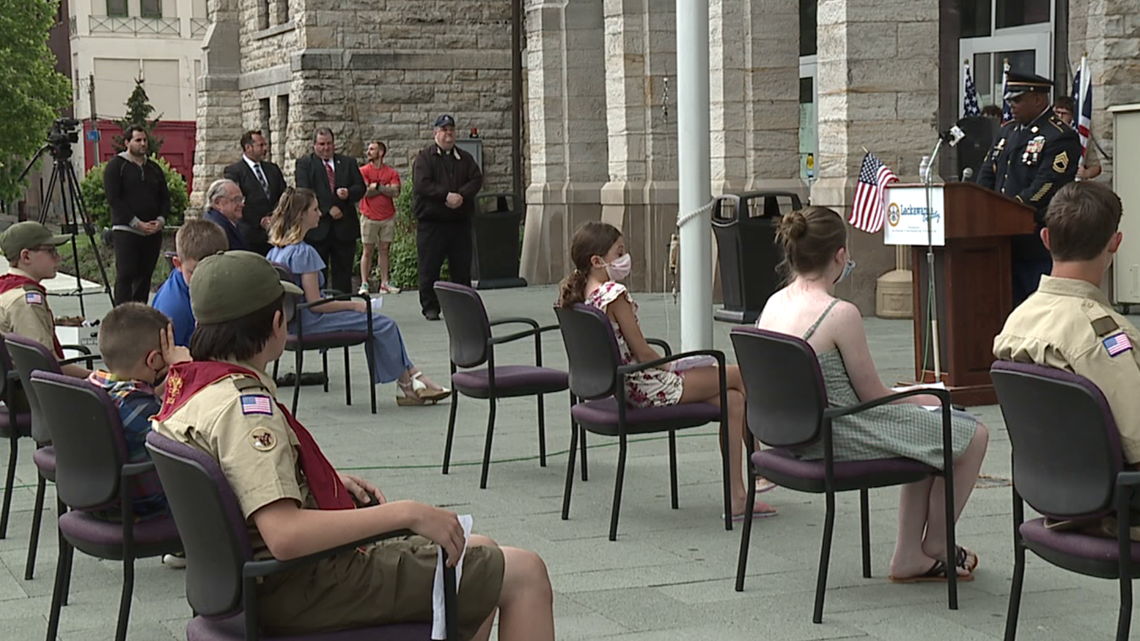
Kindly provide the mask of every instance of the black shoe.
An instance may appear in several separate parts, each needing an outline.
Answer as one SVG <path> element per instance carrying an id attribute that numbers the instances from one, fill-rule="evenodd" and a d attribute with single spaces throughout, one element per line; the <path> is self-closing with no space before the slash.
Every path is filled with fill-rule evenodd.
<path id="1" fill-rule="evenodd" d="M 425 318 L 430 321 L 436 321 L 440 320 L 440 312 L 436 310 L 428 310 L 423 313 Z"/>

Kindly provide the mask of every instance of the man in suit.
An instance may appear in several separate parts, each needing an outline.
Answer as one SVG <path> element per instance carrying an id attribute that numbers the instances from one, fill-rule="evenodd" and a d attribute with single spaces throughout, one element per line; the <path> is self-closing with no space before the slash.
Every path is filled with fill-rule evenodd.
<path id="1" fill-rule="evenodd" d="M 1002 128 L 993 147 L 983 161 L 977 183 L 1015 199 L 1036 209 L 1036 233 L 1012 237 L 1011 244 L 1014 307 L 1018 305 L 1037 289 L 1041 276 L 1051 273 L 1052 260 L 1040 237 L 1040 231 L 1045 226 L 1044 217 L 1049 203 L 1060 188 L 1074 180 L 1080 158 L 1080 145 L 1077 133 L 1054 114 L 1049 97 L 1053 82 L 1038 75 L 1010 71 L 1007 77 L 1005 98 L 1010 104 L 1013 119 Z"/>
<path id="2" fill-rule="evenodd" d="M 333 289 L 345 293 L 351 292 L 355 258 L 356 241 L 360 233 L 356 204 L 366 194 L 366 187 L 355 159 L 335 153 L 335 143 L 332 131 L 326 127 L 317 127 L 313 137 L 313 153 L 296 161 L 296 187 L 310 189 L 315 192 L 321 212 L 320 224 L 306 235 L 306 241 L 316 249 L 329 268 L 328 285 Z"/>
<path id="3" fill-rule="evenodd" d="M 268 145 L 260 130 L 252 130 L 243 134 L 239 141 L 244 153 L 240 160 L 226 167 L 223 176 L 238 185 L 245 199 L 244 209 L 237 226 L 251 249 L 265 256 L 270 248 L 266 231 L 269 219 L 286 187 L 282 172 L 277 165 L 266 160 L 268 153 Z"/>

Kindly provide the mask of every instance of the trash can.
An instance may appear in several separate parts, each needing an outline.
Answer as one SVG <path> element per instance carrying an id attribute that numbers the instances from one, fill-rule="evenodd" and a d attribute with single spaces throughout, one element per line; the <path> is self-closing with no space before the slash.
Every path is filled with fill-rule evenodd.
<path id="1" fill-rule="evenodd" d="M 521 212 L 517 195 L 512 193 L 481 193 L 476 198 L 476 212 L 473 219 L 473 250 L 472 281 L 476 289 L 484 290 L 527 286 L 525 279 L 519 277 Z"/>
<path id="2" fill-rule="evenodd" d="M 712 226 L 718 247 L 718 258 L 724 306 L 714 312 L 714 318 L 720 321 L 744 324 L 755 322 L 767 301 L 780 285 L 782 278 L 777 268 L 783 259 L 782 251 L 776 242 L 776 231 L 782 214 L 802 208 L 798 193 L 783 191 L 755 191 L 738 194 L 729 193 L 717 198 L 712 213 Z M 787 204 L 781 210 L 781 199 Z"/>

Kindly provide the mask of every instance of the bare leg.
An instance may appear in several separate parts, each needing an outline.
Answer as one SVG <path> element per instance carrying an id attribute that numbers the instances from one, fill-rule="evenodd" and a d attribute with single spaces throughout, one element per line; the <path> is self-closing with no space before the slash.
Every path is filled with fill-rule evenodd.
<path id="1" fill-rule="evenodd" d="M 363 244 L 361 257 L 360 268 L 361 279 L 362 285 L 367 285 L 371 271 L 372 259 L 376 246 L 371 244 Z M 384 280 L 386 281 L 386 276 Z"/>
<path id="2" fill-rule="evenodd" d="M 378 252 L 377 265 L 379 269 L 381 277 L 381 286 L 386 286 L 389 284 L 390 268 L 390 242 L 380 242 L 378 246 Z"/>
<path id="3" fill-rule="evenodd" d="M 901 486 L 898 519 L 898 528 L 895 551 L 890 564 L 890 575 L 899 578 L 921 575 L 930 569 L 936 560 L 923 552 L 922 539 L 928 517 L 930 492 L 933 482 L 932 478 Z"/>
<path id="4" fill-rule="evenodd" d="M 979 422 L 974 436 L 964 453 L 954 464 L 954 476 L 955 522 L 957 522 L 976 483 L 988 445 L 989 433 L 987 428 Z M 943 479 L 937 478 L 932 485 L 928 503 L 929 514 L 927 520 L 926 535 L 922 545 L 924 552 L 933 557 L 942 558 L 946 556 L 945 525 L 945 484 Z"/>
<path id="5" fill-rule="evenodd" d="M 502 547 L 505 563 L 503 583 L 499 604 L 499 640 L 504 641 L 553 641 L 555 637 L 553 614 L 553 593 L 545 564 L 536 553 L 518 548 Z"/>

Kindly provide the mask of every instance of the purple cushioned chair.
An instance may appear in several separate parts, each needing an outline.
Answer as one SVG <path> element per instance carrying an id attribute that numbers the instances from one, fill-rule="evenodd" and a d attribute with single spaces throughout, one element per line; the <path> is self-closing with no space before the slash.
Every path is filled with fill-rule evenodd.
<path id="1" fill-rule="evenodd" d="M 953 462 L 950 394 L 947 390 L 923 389 L 897 393 L 869 402 L 843 407 L 830 407 L 816 353 L 809 344 L 795 336 L 751 328 L 733 328 L 731 337 L 747 395 L 746 420 L 753 437 L 774 449 L 755 452 L 752 439 L 747 439 L 750 464 L 748 505 L 755 501 L 755 478 L 762 475 L 781 486 L 803 492 L 825 494 L 826 511 L 812 622 L 821 624 L 835 515 L 835 493 L 858 490 L 860 494 L 863 577 L 871 578 L 871 567 L 868 489 L 912 483 L 934 475 L 944 476 L 946 487 L 947 550 L 956 550 L 953 511 Z M 942 405 L 944 472 L 911 459 L 899 458 L 845 462 L 835 461 L 832 451 L 832 421 L 916 394 L 938 395 Z M 736 590 L 743 592 L 752 521 L 745 519 L 738 562 Z M 793 455 L 794 448 L 822 441 L 824 460 L 800 460 Z M 947 581 L 949 609 L 957 609 L 957 572 L 949 572 Z"/>
<path id="2" fill-rule="evenodd" d="M 4 334 L 0 334 L 0 400 L 4 400 L 5 408 L 0 413 L 0 437 L 9 440 L 9 453 L 6 479 L 0 512 L 0 540 L 6 537 L 12 498 L 15 482 L 15 475 L 18 456 L 18 443 L 20 438 L 30 436 L 31 432 L 31 413 L 17 411 L 16 403 L 18 398 L 19 377 L 9 358 Z"/>
<path id="3" fill-rule="evenodd" d="M 719 422 L 721 441 L 725 530 L 732 530 L 725 363 L 724 354 L 717 350 L 702 350 L 673 354 L 664 341 L 648 341 L 664 348 L 666 357 L 645 363 L 622 365 L 614 332 L 608 317 L 598 309 L 577 303 L 572 309 L 555 307 L 568 357 L 571 393 L 583 400 L 572 407 L 571 440 L 562 513 L 563 520 L 568 520 L 578 436 L 586 431 L 619 438 L 619 452 L 609 536 L 610 541 L 616 540 L 619 513 L 627 450 L 627 435 L 668 431 L 670 462 L 671 508 L 678 509 L 677 473 L 675 431 Z M 637 409 L 628 406 L 626 400 L 625 376 L 694 355 L 710 356 L 716 359 L 720 375 L 720 406 L 704 403 L 697 403 Z"/>
<path id="4" fill-rule="evenodd" d="M 296 379 L 293 391 L 292 412 L 295 417 L 298 407 L 300 381 L 305 351 L 321 350 L 324 379 L 324 393 L 329 391 L 327 350 L 343 348 L 345 367 L 345 383 L 346 405 L 351 405 L 350 347 L 363 345 L 365 349 L 372 414 L 376 414 L 376 391 L 373 383 L 374 363 L 371 349 L 368 342 L 373 333 L 371 313 L 367 314 L 366 331 L 311 332 L 306 334 L 300 310 L 311 309 L 319 312 L 318 307 L 331 302 L 359 299 L 369 303 L 370 297 L 360 294 L 337 294 L 312 303 L 304 302 L 303 295 L 286 295 L 284 300 L 286 320 L 291 323 L 296 318 L 295 334 L 288 334 L 285 350 L 294 352 Z M 298 282 L 293 273 L 285 265 L 273 263 L 283 281 Z M 274 362 L 273 379 L 277 378 L 279 362 Z"/>
<path id="5" fill-rule="evenodd" d="M 1120 641 L 1128 640 L 1131 623 L 1133 564 L 1140 562 L 1140 543 L 1131 542 L 1128 531 L 1139 503 L 1135 489 L 1140 483 L 1140 472 L 1126 471 L 1119 435 L 1110 407 L 1098 387 L 1089 380 L 1069 372 L 1036 365 L 996 361 L 990 372 L 1013 448 L 1013 475 L 1014 575 L 1010 593 L 1005 640 L 1015 640 L 1025 568 L 1026 547 L 1053 565 L 1079 574 L 1118 580 L 1121 597 L 1116 638 Z M 1092 535 L 1080 530 L 1066 531 L 1045 528 L 1045 517 L 1024 522 L 1024 501 L 1047 518 L 1098 524 L 1104 516 L 1116 516 L 1120 531 L 1115 539 Z"/>
<path id="6" fill-rule="evenodd" d="M 8 334 L 7 339 L 7 354 L 16 372 L 30 408 L 31 424 L 31 436 L 38 446 L 32 457 L 38 472 L 38 479 L 24 580 L 31 580 L 34 575 L 47 481 L 55 482 L 56 457 L 47 422 L 42 416 L 39 401 L 31 382 L 31 374 L 35 371 L 61 373 L 61 364 L 84 362 L 90 369 L 97 357 L 90 355 L 90 351 L 84 346 L 68 346 L 81 352 L 85 355 L 59 361 L 48 348 L 38 342 L 16 334 Z M 57 496 L 57 516 L 66 512 L 66 507 Z"/>
<path id="7" fill-rule="evenodd" d="M 115 640 L 122 641 L 126 638 L 134 580 L 134 559 L 157 556 L 180 551 L 182 547 L 174 521 L 169 515 L 158 515 L 136 522 L 132 503 L 133 477 L 154 470 L 153 462 L 127 463 L 127 449 L 118 409 L 104 390 L 86 381 L 54 373 L 38 371 L 31 375 L 31 385 L 39 399 L 42 415 L 48 424 L 57 459 L 56 492 L 68 509 L 57 521 L 65 542 L 60 548 L 47 634 L 47 641 L 56 640 L 62 603 L 69 586 L 74 548 L 101 559 L 123 560 L 124 577 Z M 96 510 L 111 510 L 121 513 L 120 523 L 98 518 L 90 513 Z"/>
<path id="8" fill-rule="evenodd" d="M 313 563 L 373 541 L 408 534 L 404 531 L 390 533 L 289 561 L 253 560 L 246 522 L 230 485 L 215 460 L 197 449 L 152 432 L 147 437 L 147 444 L 166 492 L 171 510 L 181 532 L 187 559 L 186 592 L 188 601 L 196 615 L 188 624 L 187 641 L 302 641 L 429 641 L 431 623 L 393 625 L 299 636 L 275 637 L 263 636 L 258 620 L 256 593 L 259 578 Z M 447 568 L 444 574 L 448 640 L 457 640 L 455 569 Z"/>
<path id="9" fill-rule="evenodd" d="M 513 317 L 490 321 L 480 296 L 473 288 L 447 282 L 437 282 L 434 287 L 449 334 L 452 394 L 442 473 L 447 474 L 449 470 L 459 394 L 489 400 L 490 405 L 480 483 L 480 488 L 485 489 L 487 484 L 497 403 L 497 399 L 536 395 L 537 402 L 540 466 L 546 467 L 544 394 L 561 392 L 569 389 L 568 374 L 563 371 L 542 367 L 541 333 L 557 329 L 555 325 L 542 327 L 534 319 Z M 535 365 L 495 365 L 495 346 L 534 336 Z M 507 324 L 527 324 L 531 329 L 499 337 L 492 336 L 492 327 Z"/>

